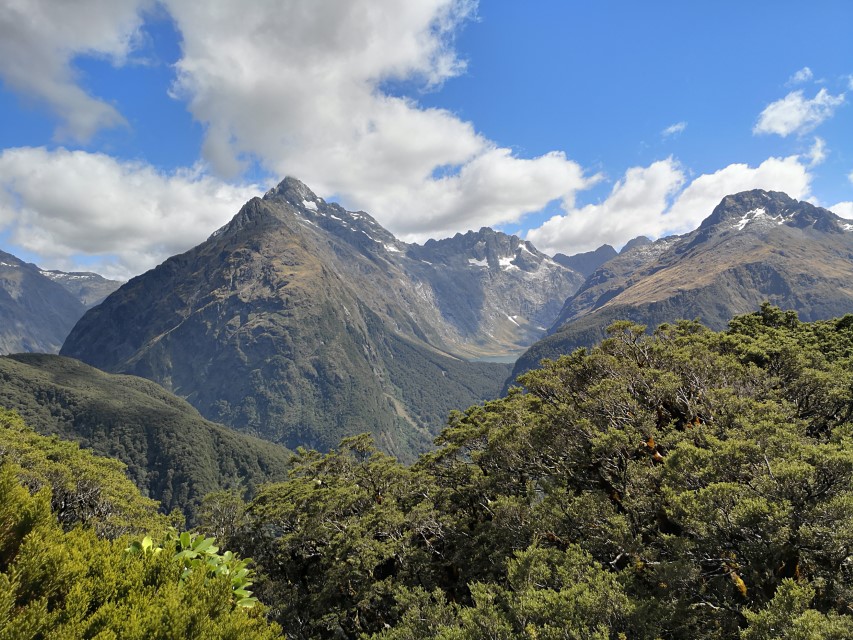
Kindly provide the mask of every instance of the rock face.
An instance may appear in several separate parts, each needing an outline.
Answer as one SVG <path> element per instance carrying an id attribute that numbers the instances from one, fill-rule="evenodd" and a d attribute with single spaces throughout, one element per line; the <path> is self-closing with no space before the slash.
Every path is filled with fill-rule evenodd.
<path id="1" fill-rule="evenodd" d="M 0 354 L 23 352 L 34 352 L 57 353 L 68 333 L 85 311 L 85 306 L 62 286 L 44 275 L 37 266 L 25 262 L 10 254 L 0 251 Z"/>
<path id="2" fill-rule="evenodd" d="M 505 365 L 464 361 L 466 355 L 510 355 L 543 334 L 559 310 L 554 301 L 564 300 L 580 285 L 581 275 L 558 265 L 524 241 L 486 229 L 421 246 L 402 243 L 364 212 L 350 212 L 320 199 L 298 180 L 288 178 L 261 198 L 251 199 L 231 221 L 199 246 L 128 282 L 80 320 L 61 351 L 110 372 L 132 373 L 156 381 L 193 404 L 204 416 L 294 447 L 298 445 L 327 449 L 344 436 L 370 430 L 384 449 L 405 457 L 425 448 L 450 411 L 498 394 L 508 369 Z"/>
<path id="3" fill-rule="evenodd" d="M 422 246 L 412 244 L 407 248 L 405 269 L 418 287 L 430 290 L 436 304 L 434 312 L 428 307 L 423 310 L 430 313 L 425 322 L 441 328 L 442 338 L 448 350 L 458 354 L 492 356 L 517 353 L 522 346 L 532 344 L 552 323 L 561 309 L 563 292 L 573 292 L 583 283 L 583 276 L 576 271 L 562 266 L 525 241 L 487 228 L 441 240 L 430 240 Z"/>
<path id="4" fill-rule="evenodd" d="M 698 318 L 713 329 L 724 329 L 732 315 L 753 312 L 765 301 L 797 311 L 803 320 L 824 319 L 853 312 L 853 224 L 824 209 L 792 199 L 783 193 L 754 190 L 725 197 L 698 229 L 688 234 L 635 245 L 596 270 L 564 306 L 546 338 L 532 346 L 516 364 L 512 379 L 546 357 L 552 358 L 581 346 L 590 346 L 605 336 L 605 328 L 616 319 L 628 319 L 651 327 L 683 318 Z"/>

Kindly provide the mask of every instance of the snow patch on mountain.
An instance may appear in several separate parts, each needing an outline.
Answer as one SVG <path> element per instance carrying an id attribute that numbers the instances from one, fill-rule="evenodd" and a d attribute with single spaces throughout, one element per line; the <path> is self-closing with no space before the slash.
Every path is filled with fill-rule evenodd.
<path id="1" fill-rule="evenodd" d="M 735 227 L 740 231 L 742 231 L 748 223 L 754 220 L 759 217 L 767 215 L 764 208 L 756 208 L 745 213 L 742 218 L 733 225 Z"/>

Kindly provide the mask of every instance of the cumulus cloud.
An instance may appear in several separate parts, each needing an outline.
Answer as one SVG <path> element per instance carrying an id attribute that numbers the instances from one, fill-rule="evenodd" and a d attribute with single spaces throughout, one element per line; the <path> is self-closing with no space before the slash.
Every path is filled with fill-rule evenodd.
<path id="1" fill-rule="evenodd" d="M 190 0 L 164 0 L 184 38 L 173 95 L 185 100 L 194 117 L 206 126 L 204 156 L 223 176 L 239 175 L 246 162 L 256 158 L 274 176 L 295 175 L 325 197 L 336 196 L 349 208 L 366 209 L 393 232 L 410 239 L 459 231 L 483 224 L 509 223 L 557 198 L 572 199 L 575 192 L 590 184 L 578 165 L 559 152 L 525 159 L 481 136 L 471 123 L 446 110 L 423 107 L 413 100 L 385 90 L 389 83 L 402 82 L 430 89 L 466 68 L 453 49 L 453 35 L 477 8 L 473 0 L 318 0 L 308 3 L 287 3 L 285 10 L 279 0 L 260 0 L 250 3 L 216 0 L 203 4 Z"/>
<path id="2" fill-rule="evenodd" d="M 665 128 L 660 134 L 665 138 L 682 133 L 687 127 L 687 122 L 683 121 L 671 125 Z"/>
<path id="3" fill-rule="evenodd" d="M 570 209 L 563 215 L 554 216 L 538 228 L 529 231 L 525 237 L 543 251 L 550 253 L 563 252 L 568 254 L 593 250 L 605 243 L 619 245 L 638 235 L 660 232 L 661 220 L 671 198 L 685 182 L 685 173 L 674 159 L 669 158 L 654 163 L 648 167 L 635 167 L 628 170 L 623 178 L 615 184 L 609 196 L 604 202 Z"/>
<path id="4" fill-rule="evenodd" d="M 149 0 L 76 0 L 72 2 L 57 2 L 53 0 L 13 0 L 0 4 L 0 78 L 12 90 L 46 104 L 62 121 L 57 136 L 86 141 L 101 128 L 118 126 L 126 122 L 114 106 L 84 91 L 79 85 L 71 64 L 74 57 L 82 54 L 104 57 L 120 65 L 132 49 L 142 21 L 140 11 L 150 4 Z"/>
<path id="5" fill-rule="evenodd" d="M 756 188 L 783 191 L 794 198 L 803 199 L 809 195 L 811 177 L 798 155 L 785 158 L 770 158 L 754 168 L 744 164 L 732 164 L 716 172 L 699 176 L 682 189 L 686 181 L 685 173 L 673 158 L 656 162 L 649 166 L 629 169 L 604 202 L 579 208 L 568 208 L 565 214 L 552 217 L 541 226 L 528 232 L 526 237 L 541 250 L 551 253 L 561 252 L 568 254 L 592 250 L 605 243 L 618 246 L 639 235 L 655 237 L 693 230 L 726 195 Z"/>
<path id="6" fill-rule="evenodd" d="M 793 133 L 801 135 L 810 131 L 832 116 L 837 108 L 844 103 L 846 97 L 843 93 L 836 96 L 832 95 L 823 87 L 812 100 L 805 98 L 802 90 L 793 91 L 783 98 L 768 105 L 761 113 L 756 124 L 753 129 L 753 134 L 776 134 L 785 137 Z"/>
<path id="7" fill-rule="evenodd" d="M 827 208 L 834 213 L 839 216 L 846 219 L 853 219 L 853 202 L 849 201 L 843 201 L 845 202 L 840 202 Z"/>
<path id="8" fill-rule="evenodd" d="M 230 186 L 197 170 L 185 170 L 166 175 L 145 164 L 118 161 L 100 153 L 26 147 L 3 150 L 0 154 L 0 227 L 9 231 L 11 243 L 44 257 L 43 268 L 75 269 L 75 259 L 87 258 L 86 264 L 95 263 L 98 271 L 112 277 L 127 278 L 154 266 L 167 257 L 192 247 L 230 219 L 244 202 L 261 191 L 256 186 Z"/>
<path id="9" fill-rule="evenodd" d="M 811 69 L 807 66 L 806 66 L 794 73 L 788 80 L 786 84 L 789 86 L 800 84 L 807 82 L 813 78 L 813 73 Z"/>

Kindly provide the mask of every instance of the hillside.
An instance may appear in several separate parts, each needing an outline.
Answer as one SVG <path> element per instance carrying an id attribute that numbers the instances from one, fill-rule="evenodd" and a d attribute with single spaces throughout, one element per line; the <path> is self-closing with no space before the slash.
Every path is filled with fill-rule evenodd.
<path id="1" fill-rule="evenodd" d="M 673 236 L 627 249 L 594 272 L 574 295 L 568 299 L 546 338 L 533 345 L 516 363 L 512 378 L 536 365 L 543 358 L 552 358 L 581 346 L 590 346 L 605 336 L 605 328 L 618 318 L 652 326 L 682 318 L 697 318 L 713 329 L 723 329 L 732 316 L 752 310 L 765 301 L 797 311 L 804 320 L 825 319 L 853 311 L 853 225 L 825 209 L 791 199 L 783 193 L 755 190 L 725 197 L 695 231 L 681 236 Z"/>
<path id="2" fill-rule="evenodd" d="M 205 417 L 292 447 L 303 445 L 327 450 L 345 436 L 369 430 L 386 451 L 407 458 L 427 448 L 451 411 L 498 396 L 509 368 L 502 364 L 466 361 L 470 357 L 510 357 L 542 334 L 559 310 L 559 303 L 579 286 L 582 276 L 559 265 L 524 241 L 486 229 L 419 246 L 401 243 L 364 212 L 349 212 L 316 196 L 301 182 L 289 177 L 263 197 L 250 200 L 232 221 L 197 247 L 128 282 L 81 319 L 68 338 L 61 352 L 108 371 L 135 374 L 155 381 L 192 403 Z"/>
<path id="3" fill-rule="evenodd" d="M 115 458 L 127 465 L 127 475 L 145 495 L 159 501 L 167 512 L 176 507 L 192 517 L 203 496 L 212 491 L 231 488 L 253 492 L 259 483 L 284 478 L 290 453 L 279 446 L 240 434 L 204 419 L 190 405 L 147 380 L 129 376 L 111 375 L 69 358 L 39 354 L 18 354 L 0 357 L 0 407 L 16 410 L 32 428 L 43 434 L 53 434 L 78 443 L 98 454 Z"/>

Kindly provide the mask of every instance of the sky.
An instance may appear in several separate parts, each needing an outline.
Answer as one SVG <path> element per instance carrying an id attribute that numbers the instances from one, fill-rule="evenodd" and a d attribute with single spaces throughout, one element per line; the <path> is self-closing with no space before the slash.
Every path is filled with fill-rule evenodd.
<path id="1" fill-rule="evenodd" d="M 92 270 L 120 280 L 134 276 L 195 245 L 228 221 L 250 197 L 261 195 L 287 175 L 299 178 L 320 196 L 369 213 L 401 239 L 414 243 L 486 226 L 521 235 L 546 253 L 578 253 L 609 243 L 617 248 L 639 234 L 654 238 L 695 229 L 725 195 L 754 188 L 783 191 L 853 219 L 853 4 L 845 0 L 708 1 L 422 0 L 3 0 L 0 8 L 0 249 L 49 269 Z"/>

